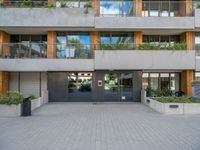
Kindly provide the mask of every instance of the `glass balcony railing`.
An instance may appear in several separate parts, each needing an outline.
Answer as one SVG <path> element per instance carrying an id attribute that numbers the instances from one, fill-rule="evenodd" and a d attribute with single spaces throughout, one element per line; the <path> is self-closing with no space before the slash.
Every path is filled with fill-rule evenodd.
<path id="1" fill-rule="evenodd" d="M 193 7 L 194 7 L 192 2 L 186 1 L 143 1 L 142 4 L 142 16 L 147 17 L 177 17 L 188 16 L 192 16 Z M 187 12 L 187 8 L 190 8 L 190 13 Z"/>
<path id="2" fill-rule="evenodd" d="M 200 44 L 196 44 L 195 47 L 196 52 L 196 56 L 200 56 Z"/>
<path id="3" fill-rule="evenodd" d="M 0 58 L 47 58 L 47 44 L 45 43 L 33 43 L 25 42 L 23 43 L 7 43 L 1 44 L 0 42 Z"/>
<path id="4" fill-rule="evenodd" d="M 47 0 L 36 1 L 34 0 L 23 0 L 19 1 L 13 0 L 0 0 L 0 5 L 1 7 L 10 8 L 77 8 L 92 7 L 92 0 L 55 0 L 50 3 L 49 4 Z"/>
<path id="5" fill-rule="evenodd" d="M 72 43 L 68 44 L 64 43 L 49 44 L 45 43 L 33 43 L 25 42 L 23 43 L 11 43 L 1 44 L 0 42 L 0 58 L 47 58 L 47 49 L 52 52 L 53 51 L 55 52 L 54 57 L 55 58 L 79 59 L 90 59 L 94 57 L 94 51 L 97 50 L 150 50 L 186 50 L 186 44 L 184 43 L 173 43 L 175 44 L 163 43 L 158 44 L 156 43 L 145 43 L 138 45 L 131 43 L 108 44 L 92 44 Z M 200 50 L 200 46 L 198 44 L 198 50 Z"/>

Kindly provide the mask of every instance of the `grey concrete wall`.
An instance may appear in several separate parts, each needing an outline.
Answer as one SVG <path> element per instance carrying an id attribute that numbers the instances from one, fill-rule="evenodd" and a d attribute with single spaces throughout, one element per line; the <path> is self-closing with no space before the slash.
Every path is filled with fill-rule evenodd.
<path id="1" fill-rule="evenodd" d="M 200 71 L 200 57 L 196 57 L 196 64 L 195 69 L 196 71 Z"/>
<path id="2" fill-rule="evenodd" d="M 195 27 L 196 27 L 200 28 L 200 9 L 195 9 Z"/>
<path id="3" fill-rule="evenodd" d="M 0 70 L 3 71 L 93 71 L 94 69 L 94 60 L 92 59 L 0 59 Z"/>
<path id="4" fill-rule="evenodd" d="M 1 8 L 0 11 L 0 27 L 34 27 L 84 27 L 94 27 L 94 10 L 90 10 L 88 14 L 84 14 L 84 9 L 82 8 L 67 8 L 69 9 L 63 8 L 50 8 L 52 9 L 46 8 Z"/>
<path id="5" fill-rule="evenodd" d="M 42 92 L 47 90 L 47 74 L 46 72 L 42 72 L 41 75 L 41 83 L 40 80 L 40 73 L 38 72 L 11 72 L 10 75 L 9 90 L 12 91 L 20 91 L 23 95 L 25 97 L 29 97 L 27 96 L 33 95 L 37 97 L 40 97 L 40 95 Z"/>
<path id="6" fill-rule="evenodd" d="M 147 70 L 154 69 L 162 69 L 160 70 L 168 69 L 166 70 L 173 69 L 179 70 L 190 69 L 195 69 L 195 51 L 178 51 L 158 50 L 143 50 L 145 51 L 139 50 L 110 50 L 100 51 L 100 50 L 95 52 L 95 69 L 98 70 L 136 70 L 149 69 Z"/>
<path id="7" fill-rule="evenodd" d="M 95 28 L 100 29 L 113 29 L 117 28 L 122 29 L 194 29 L 194 24 L 195 20 L 194 17 L 96 17 L 95 20 Z"/>
<path id="8" fill-rule="evenodd" d="M 133 97 L 134 101 L 139 102 L 141 102 L 141 97 L 142 83 L 142 71 L 134 71 L 133 74 Z"/>

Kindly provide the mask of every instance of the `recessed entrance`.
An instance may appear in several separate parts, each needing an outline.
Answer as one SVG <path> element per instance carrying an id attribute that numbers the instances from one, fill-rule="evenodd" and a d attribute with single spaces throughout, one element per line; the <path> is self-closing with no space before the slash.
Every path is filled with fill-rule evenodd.
<path id="1" fill-rule="evenodd" d="M 104 77 L 104 83 L 105 97 L 105 101 L 132 101 L 133 97 L 133 74 L 131 73 L 106 73 Z"/>
<path id="2" fill-rule="evenodd" d="M 48 72 L 48 81 L 49 101 L 52 102 L 123 102 L 140 101 L 141 84 L 142 78 L 141 71 L 117 71 L 113 72 L 105 71 L 97 71 L 93 72 Z"/>

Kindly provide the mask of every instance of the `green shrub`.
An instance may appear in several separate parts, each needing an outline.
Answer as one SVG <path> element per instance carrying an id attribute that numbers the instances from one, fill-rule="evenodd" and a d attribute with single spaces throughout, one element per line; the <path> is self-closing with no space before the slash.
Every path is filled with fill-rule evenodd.
<path id="1" fill-rule="evenodd" d="M 162 97 L 160 98 L 155 98 L 155 100 L 156 100 L 163 103 L 200 103 L 200 100 L 191 98 L 183 97 Z"/>
<path id="2" fill-rule="evenodd" d="M 29 98 L 29 100 L 33 100 L 37 98 L 33 95 L 30 95 Z"/>
<path id="3" fill-rule="evenodd" d="M 21 93 L 17 92 L 10 92 L 12 91 L 8 92 L 7 96 L 1 96 L 0 99 L 0 104 L 12 105 L 13 104 L 17 105 L 22 103 L 23 101 L 23 97 Z"/>

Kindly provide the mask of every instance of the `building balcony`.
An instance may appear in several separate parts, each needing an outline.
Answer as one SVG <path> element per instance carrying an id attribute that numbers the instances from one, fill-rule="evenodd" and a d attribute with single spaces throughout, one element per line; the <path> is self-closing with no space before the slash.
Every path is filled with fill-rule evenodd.
<path id="1" fill-rule="evenodd" d="M 18 30 L 26 28 L 36 28 L 35 32 L 40 31 L 57 30 L 61 30 L 65 28 L 93 28 L 94 26 L 94 21 L 95 13 L 93 9 L 87 8 L 89 9 L 83 8 L 64 8 L 60 7 L 56 8 L 37 8 L 39 7 L 33 8 L 28 8 L 5 7 L 1 8 L 0 9 L 0 30 L 6 29 L 7 28 L 11 29 L 13 28 Z M 47 30 L 40 30 L 44 28 Z M 22 33 L 25 30 L 21 30 Z"/>
<path id="2" fill-rule="evenodd" d="M 110 45 L 112 44 L 90 45 L 73 45 L 69 46 L 58 44 L 36 44 L 32 43 L 28 45 L 22 44 L 14 44 L 2 44 L 1 49 L 0 70 L 7 71 L 80 71 L 109 70 L 146 70 L 155 69 L 166 70 L 164 69 L 176 70 L 195 69 L 195 50 L 189 51 L 185 50 L 185 44 L 180 43 L 175 44 L 174 46 L 143 44 L 137 47 L 135 44 L 128 44 L 124 45 L 120 44 Z M 55 50 L 55 55 L 58 57 L 51 58 L 47 58 L 47 47 L 48 51 Z"/>
<path id="3" fill-rule="evenodd" d="M 180 70 L 195 69 L 195 51 L 188 51 L 160 50 L 114 50 L 98 50 L 96 51 L 95 52 L 95 69 L 98 70 L 151 70 L 155 69 L 162 70 Z"/>

